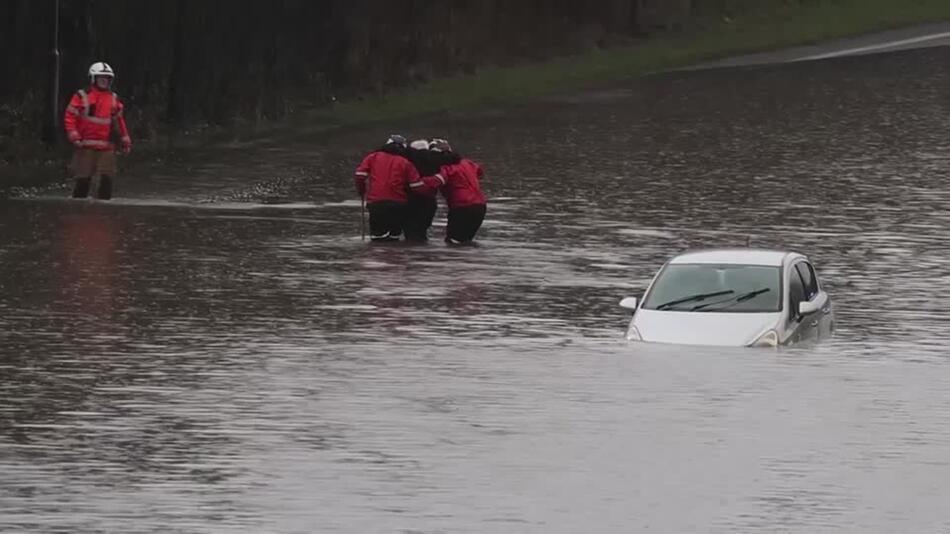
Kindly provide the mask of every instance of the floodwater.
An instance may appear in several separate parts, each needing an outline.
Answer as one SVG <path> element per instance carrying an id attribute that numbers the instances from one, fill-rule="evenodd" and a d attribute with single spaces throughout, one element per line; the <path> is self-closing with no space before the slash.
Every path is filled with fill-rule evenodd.
<path id="1" fill-rule="evenodd" d="M 351 172 L 362 154 L 398 126 L 388 125 L 323 137 L 302 133 L 251 145 L 219 148 L 129 170 L 113 203 L 67 201 L 64 186 L 12 194 L 0 211 L 0 532 L 51 532 L 942 532 L 950 531 L 950 349 L 950 196 L 947 172 L 950 161 L 950 47 L 807 63 L 668 74 L 516 108 L 419 120 L 399 128 L 410 135 L 446 136 L 488 169 L 489 214 L 477 248 L 447 248 L 437 239 L 424 246 L 370 246 L 360 240 L 360 207 L 351 190 Z M 622 340 L 628 318 L 616 302 L 640 293 L 666 258 L 689 247 L 746 245 L 792 248 L 810 255 L 837 307 L 838 333 L 830 343 L 772 351 L 637 345 Z"/>

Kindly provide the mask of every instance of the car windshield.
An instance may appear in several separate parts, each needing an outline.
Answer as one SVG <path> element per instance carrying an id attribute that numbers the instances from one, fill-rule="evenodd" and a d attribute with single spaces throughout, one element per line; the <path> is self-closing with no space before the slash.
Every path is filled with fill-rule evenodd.
<path id="1" fill-rule="evenodd" d="M 653 285 L 642 307 L 651 310 L 709 312 L 760 313 L 781 311 L 781 269 L 776 267 L 748 265 L 696 264 L 670 264 L 665 267 Z"/>

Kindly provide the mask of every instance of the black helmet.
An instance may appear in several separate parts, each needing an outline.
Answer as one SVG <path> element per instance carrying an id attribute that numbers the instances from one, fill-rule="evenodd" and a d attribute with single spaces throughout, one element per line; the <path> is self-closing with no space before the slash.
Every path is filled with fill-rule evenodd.
<path id="1" fill-rule="evenodd" d="M 404 136 L 397 134 L 393 134 L 388 137 L 386 143 L 387 145 L 391 144 L 395 144 L 400 146 L 404 148 L 408 146 L 408 142 Z"/>

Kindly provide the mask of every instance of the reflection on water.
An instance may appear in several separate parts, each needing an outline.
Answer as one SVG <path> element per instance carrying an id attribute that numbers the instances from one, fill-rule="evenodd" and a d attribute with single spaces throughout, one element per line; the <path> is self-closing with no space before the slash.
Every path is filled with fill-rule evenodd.
<path id="1" fill-rule="evenodd" d="M 215 165 L 143 168 L 120 185 L 123 197 L 111 203 L 64 201 L 58 191 L 0 203 L 0 530 L 37 532 L 575 532 L 946 531 L 950 409 L 944 399 L 950 290 L 947 112 L 948 51 L 935 50 L 759 68 L 673 74 L 507 112 L 419 121 L 406 133 L 446 135 L 490 170 L 486 188 L 493 201 L 479 247 L 369 246 L 359 240 L 359 204 L 351 199 L 349 174 L 362 149 L 390 131 L 352 132 L 327 139 L 281 139 L 248 151 L 201 155 Z M 744 245 L 749 238 L 756 245 L 794 249 L 811 255 L 836 303 L 839 333 L 831 344 L 775 352 L 630 345 L 621 339 L 628 318 L 616 304 L 622 296 L 639 295 L 663 260 L 687 247 Z"/>

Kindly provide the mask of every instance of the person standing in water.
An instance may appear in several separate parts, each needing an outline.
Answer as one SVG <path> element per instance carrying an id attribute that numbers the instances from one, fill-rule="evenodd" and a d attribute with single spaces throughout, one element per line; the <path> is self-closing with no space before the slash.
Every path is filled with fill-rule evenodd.
<path id="1" fill-rule="evenodd" d="M 97 62 L 89 67 L 90 88 L 78 91 L 72 98 L 65 111 L 64 124 L 68 140 L 75 148 L 70 168 L 75 184 L 72 196 L 76 198 L 88 197 L 93 177 L 99 176 L 99 185 L 95 197 L 106 201 L 112 198 L 115 178 L 117 174 L 116 150 L 121 146 L 121 151 L 126 154 L 131 151 L 132 143 L 124 115 L 124 105 L 112 88 L 115 74 L 111 66 L 103 62 Z"/>
<path id="2" fill-rule="evenodd" d="M 433 139 L 430 144 L 430 151 L 434 152 L 433 160 L 440 164 L 439 172 L 432 176 L 419 178 L 417 183 L 424 184 L 413 186 L 422 191 L 430 191 L 441 190 L 448 206 L 448 216 L 445 240 L 449 245 L 469 245 L 474 243 L 474 238 L 483 223 L 487 210 L 487 200 L 481 188 L 480 182 L 484 176 L 483 168 L 472 160 L 464 158 L 455 152 L 445 139 Z"/>
<path id="3" fill-rule="evenodd" d="M 407 241 L 424 242 L 428 240 L 428 232 L 437 210 L 436 191 L 429 188 L 421 188 L 417 186 L 411 189 L 408 200 L 406 222 L 404 230 Z M 432 156 L 434 153 L 429 150 L 429 142 L 423 138 L 411 142 L 407 154 L 420 176 L 431 176 L 439 172 L 439 165 Z"/>
<path id="4" fill-rule="evenodd" d="M 356 169 L 354 179 L 357 194 L 364 198 L 369 212 L 370 238 L 375 242 L 398 241 L 402 235 L 406 221 L 410 184 L 419 181 L 419 173 L 408 158 L 408 144 L 404 136 L 391 134 L 383 146 L 367 155 Z"/>

